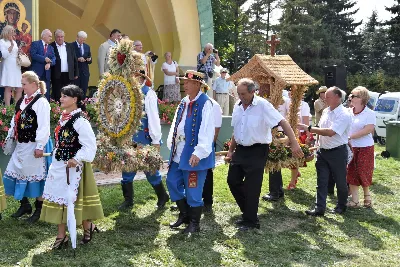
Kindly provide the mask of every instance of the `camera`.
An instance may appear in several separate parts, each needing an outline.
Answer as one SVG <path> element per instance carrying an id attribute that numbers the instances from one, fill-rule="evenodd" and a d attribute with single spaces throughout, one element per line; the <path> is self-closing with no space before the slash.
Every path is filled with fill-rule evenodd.
<path id="1" fill-rule="evenodd" d="M 213 53 L 218 53 L 218 50 L 214 48 L 213 49 Z"/>

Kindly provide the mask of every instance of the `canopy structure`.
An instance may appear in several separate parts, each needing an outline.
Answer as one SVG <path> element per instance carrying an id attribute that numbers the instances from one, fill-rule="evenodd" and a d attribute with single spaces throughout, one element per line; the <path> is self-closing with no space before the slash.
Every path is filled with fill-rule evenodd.
<path id="1" fill-rule="evenodd" d="M 318 81 L 313 78 L 303 71 L 292 59 L 289 55 L 277 55 L 273 56 L 260 54 L 257 54 L 252 57 L 249 62 L 238 71 L 230 76 L 229 80 L 236 82 L 242 78 L 250 78 L 256 82 L 261 86 L 268 86 L 270 90 L 270 96 L 268 96 L 270 102 L 276 109 L 282 102 L 282 90 L 287 87 L 291 87 L 291 105 L 288 119 L 292 128 L 295 129 L 298 122 L 298 116 L 297 116 L 302 98 L 309 85 L 318 84 Z"/>
<path id="2" fill-rule="evenodd" d="M 318 84 L 318 81 L 313 78 L 306 73 L 294 62 L 290 56 L 286 55 L 274 55 L 271 50 L 271 55 L 255 54 L 248 63 L 228 79 L 236 83 L 243 78 L 249 78 L 258 83 L 260 87 L 260 91 L 268 92 L 266 96 L 272 105 L 277 109 L 283 102 L 282 92 L 286 87 L 291 87 L 291 102 L 287 119 L 293 130 L 296 136 L 298 136 L 297 126 L 299 117 L 298 114 L 302 98 L 309 85 Z M 292 158 L 289 154 L 284 144 L 288 138 L 280 139 L 276 127 L 273 131 L 273 143 L 270 147 L 270 155 L 265 168 L 266 172 L 279 170 L 282 168 L 303 166 L 304 160 L 307 161 L 307 157 L 312 155 L 308 149 L 306 159 L 300 159 Z M 281 156 L 273 157 L 272 154 Z"/>

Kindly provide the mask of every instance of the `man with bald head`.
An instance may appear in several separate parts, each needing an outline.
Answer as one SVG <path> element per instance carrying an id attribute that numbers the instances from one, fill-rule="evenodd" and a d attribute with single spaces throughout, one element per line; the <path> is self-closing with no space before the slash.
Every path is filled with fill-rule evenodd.
<path id="1" fill-rule="evenodd" d="M 220 60 L 217 49 L 214 49 L 213 44 L 209 43 L 205 45 L 204 50 L 197 55 L 197 71 L 204 73 L 205 78 L 204 79 L 210 88 L 212 88 L 212 79 L 214 72 L 213 68 L 214 69 L 213 65 L 220 66 Z M 213 90 L 208 90 L 207 94 L 208 94 L 209 97 L 213 98 Z"/>
<path id="2" fill-rule="evenodd" d="M 317 173 L 317 194 L 315 208 L 305 212 L 310 216 L 323 216 L 326 208 L 326 200 L 328 192 L 328 183 L 330 176 L 334 179 L 337 189 L 337 197 L 338 201 L 333 213 L 341 214 L 345 212 L 347 203 L 348 191 L 346 179 L 347 171 L 348 149 L 347 147 L 351 122 L 351 116 L 347 109 L 342 104 L 342 99 L 345 93 L 339 88 L 334 86 L 327 90 L 325 96 L 325 100 L 328 107 L 323 112 L 319 124 L 319 128 L 313 127 L 303 124 L 298 125 L 298 129 L 319 135 L 319 148 L 317 152 L 317 160 L 315 165 Z"/>
<path id="3" fill-rule="evenodd" d="M 146 67 L 145 72 L 145 73 L 149 78 L 150 76 L 151 81 L 154 82 L 154 71 L 155 65 L 157 62 L 158 57 L 155 53 L 151 51 L 147 51 L 147 52 L 143 54 L 143 45 L 141 41 L 140 40 L 136 40 L 133 44 L 133 49 L 137 52 L 141 54 L 142 58 L 143 61 Z"/>
<path id="4" fill-rule="evenodd" d="M 55 36 L 55 41 L 50 44 L 53 48 L 55 53 L 56 59 L 56 64 L 52 68 L 51 76 L 52 86 L 52 97 L 55 101 L 59 101 L 61 97 L 61 89 L 65 86 L 70 84 L 74 84 L 79 74 L 77 56 L 76 58 L 75 50 L 73 44 L 64 42 L 65 35 L 64 31 L 60 29 L 57 29 L 54 34 Z"/>
<path id="5" fill-rule="evenodd" d="M 32 62 L 31 65 L 31 70 L 35 72 L 39 76 L 40 80 L 45 82 L 47 87 L 46 98 L 50 101 L 50 90 L 51 70 L 51 66 L 54 66 L 56 63 L 56 59 L 53 47 L 49 45 L 52 39 L 52 32 L 48 29 L 44 29 L 41 34 L 41 40 L 32 42 L 30 49 L 30 54 Z"/>

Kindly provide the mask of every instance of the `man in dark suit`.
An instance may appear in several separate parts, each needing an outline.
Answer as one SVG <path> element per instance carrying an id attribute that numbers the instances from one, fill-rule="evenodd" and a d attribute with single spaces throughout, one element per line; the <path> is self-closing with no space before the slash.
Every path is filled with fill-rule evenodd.
<path id="1" fill-rule="evenodd" d="M 90 47 L 90 46 L 85 43 L 87 38 L 87 34 L 83 31 L 79 31 L 77 35 L 77 37 L 76 42 L 73 42 L 74 47 L 76 55 L 78 62 L 78 66 L 79 72 L 78 79 L 75 80 L 75 84 L 80 87 L 83 91 L 85 96 L 87 91 L 89 80 L 90 74 L 89 70 L 89 66 L 92 62 Z"/>
<path id="2" fill-rule="evenodd" d="M 30 53 L 32 61 L 31 64 L 31 70 L 35 72 L 39 77 L 40 80 L 45 82 L 47 87 L 46 98 L 50 101 L 50 90 L 51 70 L 51 66 L 54 66 L 56 63 L 56 59 L 53 47 L 49 45 L 52 38 L 52 32 L 48 29 L 44 29 L 41 34 L 41 40 L 32 42 L 30 49 Z"/>
<path id="3" fill-rule="evenodd" d="M 55 101 L 59 101 L 61 96 L 61 88 L 67 85 L 76 83 L 74 82 L 78 77 L 79 70 L 78 69 L 78 63 L 73 44 L 64 42 L 65 33 L 62 30 L 58 29 L 55 32 L 55 42 L 51 43 L 51 45 L 54 49 L 56 58 L 56 64 L 52 68 L 51 76 L 52 86 L 52 96 Z"/>

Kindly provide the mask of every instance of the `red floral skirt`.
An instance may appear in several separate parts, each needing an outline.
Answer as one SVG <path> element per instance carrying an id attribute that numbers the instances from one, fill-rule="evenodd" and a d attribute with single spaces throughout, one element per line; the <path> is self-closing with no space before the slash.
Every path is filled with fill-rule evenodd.
<path id="1" fill-rule="evenodd" d="M 359 147 L 353 148 L 353 159 L 349 164 L 347 168 L 347 183 L 351 185 L 366 187 L 370 186 L 372 182 L 372 179 L 374 167 L 374 146 L 367 147 Z"/>
<path id="2" fill-rule="evenodd" d="M 303 131 L 305 132 L 300 132 L 299 135 L 299 139 L 301 144 L 306 144 L 307 134 L 307 132 Z M 310 141 L 313 141 L 314 139 L 313 135 L 311 133 L 310 135 Z M 298 167 L 307 167 L 307 165 L 305 161 L 304 164 L 301 166 Z M 290 169 L 298 169 L 294 167 L 292 168 Z"/>

